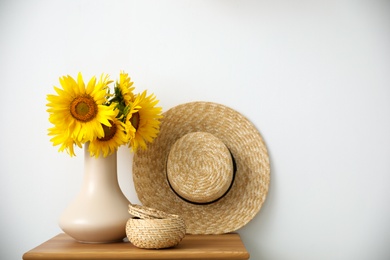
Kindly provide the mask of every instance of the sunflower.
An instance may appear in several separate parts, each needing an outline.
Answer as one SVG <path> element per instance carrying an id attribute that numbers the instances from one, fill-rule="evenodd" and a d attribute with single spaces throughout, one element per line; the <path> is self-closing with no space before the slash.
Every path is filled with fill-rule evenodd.
<path id="1" fill-rule="evenodd" d="M 91 156 L 99 157 L 100 153 L 102 153 L 104 157 L 108 156 L 117 151 L 118 147 L 122 145 L 127 143 L 128 141 L 125 130 L 125 126 L 123 122 L 121 122 L 118 118 L 114 117 L 112 121 L 110 119 L 111 127 L 103 125 L 104 133 L 104 137 L 98 138 L 90 142 L 89 147 L 89 151 Z M 115 108 L 116 113 L 120 112 Z"/>
<path id="2" fill-rule="evenodd" d="M 156 107 L 157 103 L 159 102 L 153 94 L 147 96 L 147 92 L 145 91 L 140 94 L 136 95 L 134 100 L 132 109 L 127 115 L 125 123 L 127 128 L 128 133 L 134 132 L 135 134 L 133 138 L 130 138 L 129 145 L 132 149 L 133 152 L 136 152 L 139 147 L 143 149 L 147 149 L 147 143 L 151 143 L 158 134 L 159 132 L 160 123 L 159 119 L 162 118 L 161 111 L 162 113 L 162 107 Z"/>
<path id="3" fill-rule="evenodd" d="M 134 94 L 133 83 L 127 73 L 122 71 L 114 88 L 115 94 L 110 94 L 109 84 L 112 83 L 106 74 L 102 74 L 99 81 L 93 76 L 86 86 L 80 72 L 76 80 L 69 76 L 64 76 L 59 79 L 62 88 L 54 87 L 56 94 L 47 95 L 49 120 L 54 126 L 47 131 L 54 146 L 59 145 L 59 151 L 67 151 L 71 156 L 75 155 L 74 150 L 75 144 L 81 148 L 83 144 L 88 143 L 88 150 L 91 156 L 99 157 L 101 153 L 105 157 L 115 152 L 121 145 L 128 144 L 135 153 L 139 148 L 146 149 L 147 143 L 151 143 L 159 132 L 162 108 L 155 105 L 159 102 L 153 94 L 148 96 L 146 91 L 140 94 Z"/>
<path id="4" fill-rule="evenodd" d="M 133 87 L 133 83 L 127 73 L 121 72 L 120 74 L 119 81 L 116 82 L 114 90 L 114 95 L 111 95 L 111 99 L 109 100 L 109 104 L 115 103 L 116 107 L 115 108 L 119 110 L 119 116 L 117 117 L 121 118 L 121 117 L 125 118 L 130 108 L 130 105 L 134 99 L 134 95 L 133 92 L 135 88 Z"/>
<path id="5" fill-rule="evenodd" d="M 128 74 L 122 71 L 120 74 L 120 76 L 119 80 L 116 84 L 116 88 L 118 89 L 119 93 L 116 93 L 116 94 L 119 98 L 123 100 L 125 106 L 129 105 L 134 99 L 134 95 L 133 92 L 135 88 L 134 86 L 133 88 L 133 82 L 131 82 L 131 78 L 128 75 Z"/>
<path id="6" fill-rule="evenodd" d="M 58 95 L 48 95 L 46 99 L 50 102 L 47 104 L 50 115 L 49 121 L 55 125 L 55 129 L 50 134 L 58 136 L 53 141 L 54 145 L 63 144 L 61 145 L 70 148 L 71 144 L 70 138 L 77 144 L 104 137 L 104 131 L 103 126 L 111 127 L 110 119 L 112 122 L 115 113 L 111 107 L 104 104 L 107 102 L 107 94 L 108 84 L 111 83 L 107 75 L 102 74 L 100 79 L 96 84 L 96 78 L 92 77 L 86 87 L 80 72 L 77 78 L 77 82 L 70 76 L 65 76 L 60 79 L 61 88 L 53 87 Z"/>
<path id="7" fill-rule="evenodd" d="M 140 98 L 134 98 L 136 99 L 127 106 L 128 108 L 126 113 L 126 117 L 122 118 L 124 120 L 125 126 L 126 137 L 128 141 L 132 140 L 135 136 L 136 130 L 131 123 L 130 119 L 134 114 L 138 113 L 138 111 L 141 107 L 139 106 Z"/>

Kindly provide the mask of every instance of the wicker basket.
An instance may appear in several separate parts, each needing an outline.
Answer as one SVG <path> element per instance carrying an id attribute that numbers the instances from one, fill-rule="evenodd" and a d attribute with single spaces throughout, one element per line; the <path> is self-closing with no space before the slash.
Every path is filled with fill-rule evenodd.
<path id="1" fill-rule="evenodd" d="M 129 213 L 134 216 L 127 221 L 126 228 L 126 234 L 130 242 L 136 247 L 148 249 L 156 249 L 172 247 L 180 243 L 184 237 L 186 232 L 185 223 L 181 216 L 168 214 L 164 212 L 138 205 L 129 204 Z"/>

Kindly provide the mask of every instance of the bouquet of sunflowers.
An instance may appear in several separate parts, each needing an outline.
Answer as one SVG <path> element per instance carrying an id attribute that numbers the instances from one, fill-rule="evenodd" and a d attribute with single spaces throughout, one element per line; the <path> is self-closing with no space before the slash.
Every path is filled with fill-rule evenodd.
<path id="1" fill-rule="evenodd" d="M 69 76 L 64 76 L 59 79 L 62 88 L 53 87 L 57 95 L 47 94 L 49 119 L 54 126 L 48 130 L 53 146 L 60 145 L 59 151 L 67 151 L 71 157 L 75 155 L 74 149 L 75 145 L 81 148 L 84 143 L 89 142 L 88 150 L 91 156 L 99 157 L 101 153 L 105 157 L 116 151 L 119 146 L 127 144 L 134 153 L 138 148 L 146 149 L 148 143 L 152 142 L 159 132 L 162 107 L 155 107 L 159 102 L 153 94 L 148 95 L 146 90 L 138 94 L 134 94 L 133 83 L 127 73 L 121 72 L 118 81 L 115 82 L 114 93 L 110 93 L 110 84 L 114 82 L 106 74 L 102 74 L 99 81 L 93 76 L 86 85 L 80 72 L 76 80 Z"/>

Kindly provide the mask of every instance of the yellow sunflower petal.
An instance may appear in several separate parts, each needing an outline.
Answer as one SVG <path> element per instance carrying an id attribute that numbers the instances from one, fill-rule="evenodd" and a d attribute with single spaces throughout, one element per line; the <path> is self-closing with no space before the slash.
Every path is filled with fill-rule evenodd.
<path id="1" fill-rule="evenodd" d="M 82 75 L 81 73 L 78 73 L 77 82 L 77 86 L 78 84 L 80 92 L 81 94 L 84 88 L 85 90 L 85 86 Z"/>
<path id="2" fill-rule="evenodd" d="M 71 138 L 70 138 L 68 134 L 55 127 L 49 129 L 49 131 L 48 135 L 52 136 L 51 141 L 53 142 L 53 146 L 60 145 L 59 152 L 66 150 L 67 152 L 71 157 L 76 155 L 75 154 L 74 149 L 74 145 L 81 147 L 80 143 L 75 141 Z"/>

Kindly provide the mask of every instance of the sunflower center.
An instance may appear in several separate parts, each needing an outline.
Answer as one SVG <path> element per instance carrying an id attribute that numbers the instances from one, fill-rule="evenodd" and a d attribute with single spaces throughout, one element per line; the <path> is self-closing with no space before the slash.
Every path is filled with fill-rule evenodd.
<path id="1" fill-rule="evenodd" d="M 117 126 L 112 122 L 114 121 L 109 120 L 109 121 L 112 126 L 110 127 L 109 127 L 105 125 L 101 125 L 103 126 L 104 136 L 103 138 L 97 138 L 101 141 L 106 141 L 110 140 L 114 137 L 117 130 Z"/>
<path id="2" fill-rule="evenodd" d="M 98 109 L 97 105 L 92 97 L 88 95 L 77 96 L 71 103 L 70 106 L 70 112 L 73 117 L 78 120 L 83 122 L 87 122 L 95 118 L 97 114 L 98 110 Z"/>
<path id="3" fill-rule="evenodd" d="M 139 121 L 140 119 L 139 112 L 135 112 L 137 113 L 134 113 L 130 119 L 130 121 L 133 127 L 137 130 L 139 126 Z"/>

